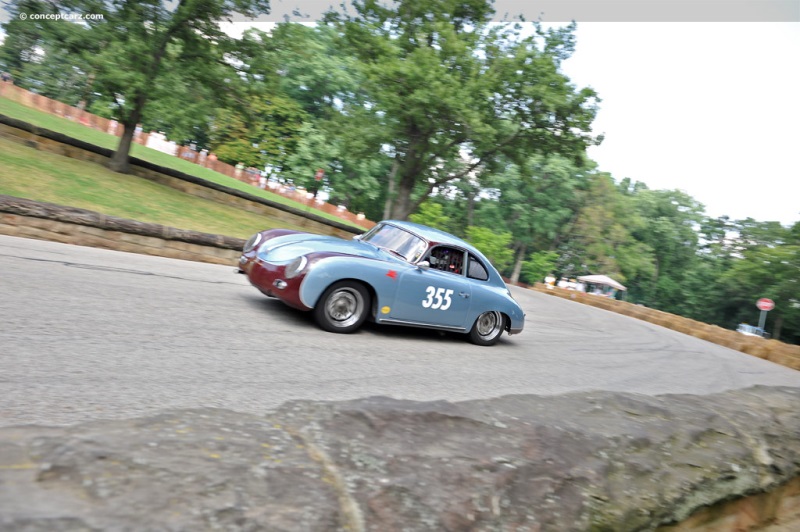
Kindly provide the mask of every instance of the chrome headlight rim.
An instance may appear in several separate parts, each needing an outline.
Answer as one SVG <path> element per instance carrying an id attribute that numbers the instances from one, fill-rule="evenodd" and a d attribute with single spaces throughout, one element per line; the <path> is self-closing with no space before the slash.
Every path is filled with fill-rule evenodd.
<path id="1" fill-rule="evenodd" d="M 243 249 L 243 253 L 247 253 L 253 250 L 258 246 L 261 241 L 263 237 L 261 233 L 256 233 L 248 239 L 244 245 Z"/>
<path id="2" fill-rule="evenodd" d="M 305 269 L 308 264 L 308 260 L 306 256 L 302 255 L 292 260 L 285 268 L 284 275 L 286 279 L 291 279 L 296 277 L 302 273 Z"/>

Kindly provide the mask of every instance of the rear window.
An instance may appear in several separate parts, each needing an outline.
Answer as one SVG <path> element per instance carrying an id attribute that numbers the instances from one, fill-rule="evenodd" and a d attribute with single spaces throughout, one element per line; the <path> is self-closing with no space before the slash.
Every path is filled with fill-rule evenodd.
<path id="1" fill-rule="evenodd" d="M 474 279 L 485 281 L 489 279 L 488 271 L 484 265 L 474 256 L 470 254 L 469 256 L 468 273 L 468 277 Z"/>

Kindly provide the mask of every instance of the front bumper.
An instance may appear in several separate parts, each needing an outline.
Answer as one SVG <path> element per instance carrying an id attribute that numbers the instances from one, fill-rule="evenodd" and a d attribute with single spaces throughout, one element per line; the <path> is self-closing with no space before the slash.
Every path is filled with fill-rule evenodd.
<path id="1" fill-rule="evenodd" d="M 240 270 L 246 274 L 251 284 L 265 295 L 277 298 L 292 307 L 302 310 L 312 310 L 301 302 L 299 295 L 300 287 L 305 274 L 302 274 L 290 279 L 286 279 L 285 272 L 286 264 L 276 264 L 267 262 L 254 258 L 250 258 L 243 255 L 239 265 Z"/>

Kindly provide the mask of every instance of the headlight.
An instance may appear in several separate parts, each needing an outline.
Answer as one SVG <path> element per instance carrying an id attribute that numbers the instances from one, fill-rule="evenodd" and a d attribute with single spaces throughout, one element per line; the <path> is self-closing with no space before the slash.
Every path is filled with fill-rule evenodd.
<path id="1" fill-rule="evenodd" d="M 248 239 L 245 244 L 243 248 L 243 253 L 247 253 L 251 251 L 258 245 L 262 238 L 261 233 L 257 233 Z"/>
<path id="2" fill-rule="evenodd" d="M 300 256 L 295 259 L 285 267 L 285 278 L 290 279 L 295 277 L 301 273 L 305 268 L 308 262 L 306 256 Z"/>

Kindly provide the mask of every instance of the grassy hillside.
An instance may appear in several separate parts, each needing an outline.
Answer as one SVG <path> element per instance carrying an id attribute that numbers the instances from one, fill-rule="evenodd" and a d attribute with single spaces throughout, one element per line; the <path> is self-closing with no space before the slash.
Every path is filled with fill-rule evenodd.
<path id="1" fill-rule="evenodd" d="M 171 168 L 202 179 L 232 188 L 285 205 L 307 210 L 307 206 L 284 197 L 241 182 L 190 162 L 134 143 L 131 155 L 167 168 Z M 119 140 L 116 137 L 69 120 L 20 105 L 5 98 L 0 98 L 0 113 L 101 147 L 115 149 Z M 91 201 L 102 199 L 88 190 L 80 196 L 84 204 L 80 205 L 68 202 L 74 195 L 44 200 L 39 196 L 47 194 L 36 182 L 22 182 L 15 184 L 19 192 L 12 195 L 89 209 L 117 216 L 131 218 L 121 213 L 107 212 L 99 207 L 109 208 L 112 204 L 124 203 L 123 199 L 103 198 L 96 208 L 91 206 Z M 18 175 L 21 170 L 5 160 L 4 153 L 0 153 L 0 161 L 4 161 L 0 169 L 0 190 L 8 186 L 6 172 Z M 57 161 L 52 169 L 45 171 L 49 175 L 58 176 L 62 166 L 69 167 L 69 159 L 57 157 L 49 161 Z M 353 225 L 337 217 L 315 210 L 315 214 L 337 222 Z M 161 222 L 157 222 L 188 229 L 195 228 Z M 103 193 L 113 193 L 113 189 L 104 189 Z M 93 185 L 101 186 L 105 183 L 93 182 Z M 81 186 L 90 186 L 85 179 Z M 26 190 L 25 186 L 30 186 L 30 194 Z M 11 143 L 5 143 L 7 150 Z M 113 174 L 107 170 L 104 175 Z M 12 192 L 1 192 L 7 194 Z"/>
<path id="2" fill-rule="evenodd" d="M 272 227 L 298 228 L 281 221 L 185 194 L 174 189 L 134 176 L 115 173 L 100 165 L 42 152 L 0 137 L 0 193 L 25 198 L 87 209 L 114 216 L 204 232 L 244 238 L 259 230 Z"/>

